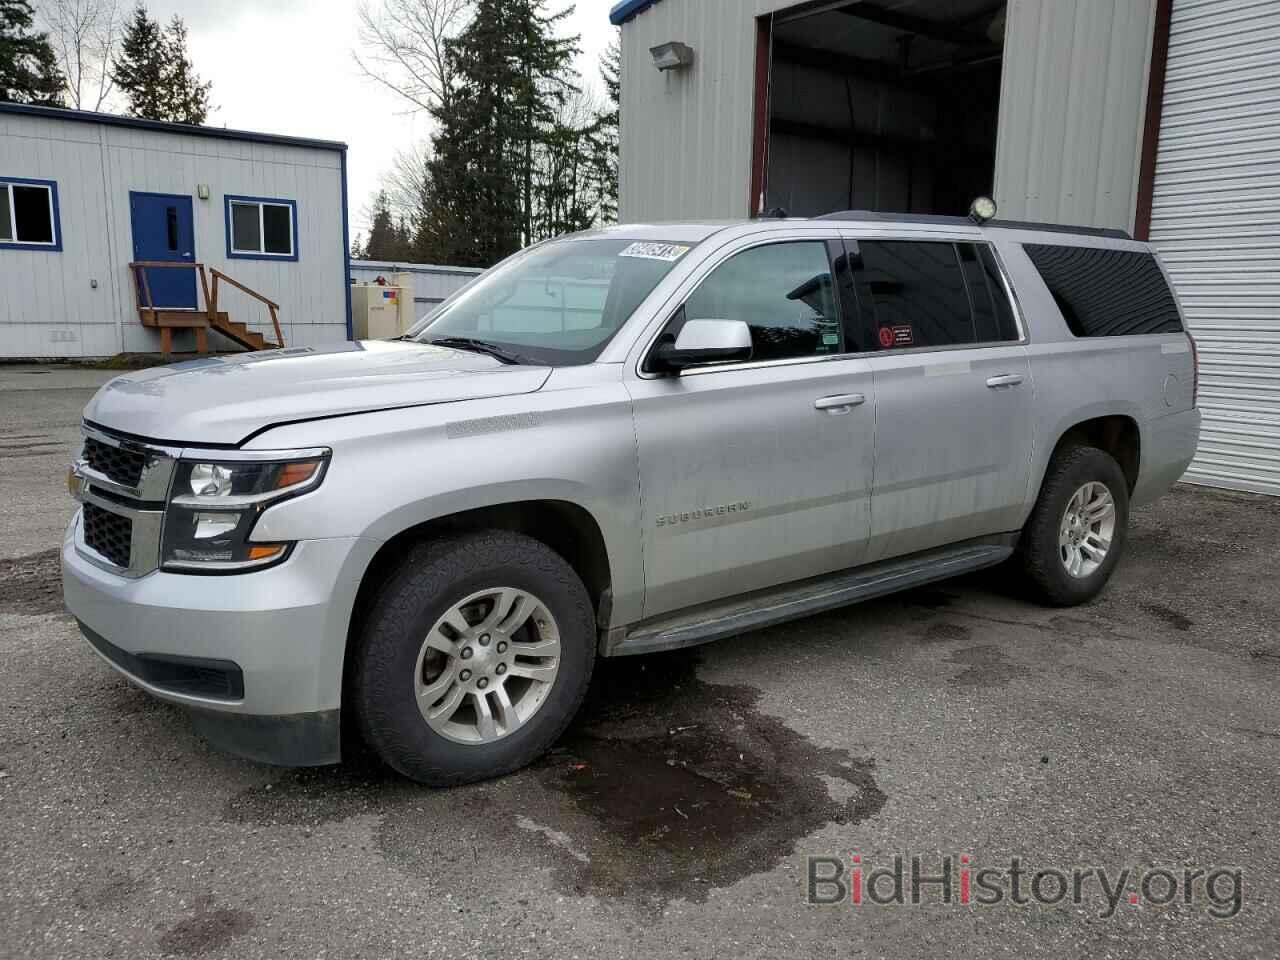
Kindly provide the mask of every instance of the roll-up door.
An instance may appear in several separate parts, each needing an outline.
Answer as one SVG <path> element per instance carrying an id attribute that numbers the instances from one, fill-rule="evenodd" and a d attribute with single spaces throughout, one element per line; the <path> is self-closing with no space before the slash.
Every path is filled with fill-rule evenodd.
<path id="1" fill-rule="evenodd" d="M 1204 418 L 1199 448 L 1186 480 L 1280 496 L 1280 4 L 1272 0 L 1173 0 L 1150 233 L 1166 264 L 1200 350 L 1199 404 Z"/>

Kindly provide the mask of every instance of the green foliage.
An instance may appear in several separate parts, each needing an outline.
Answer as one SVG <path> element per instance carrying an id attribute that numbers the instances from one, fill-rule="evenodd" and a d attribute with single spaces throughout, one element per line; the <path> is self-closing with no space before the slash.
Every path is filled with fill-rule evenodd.
<path id="1" fill-rule="evenodd" d="M 574 90 L 571 66 L 578 38 L 558 38 L 554 31 L 566 13 L 546 15 L 543 0 L 478 0 L 472 20 L 459 36 L 447 42 L 446 55 L 455 82 L 455 95 L 432 111 L 438 124 L 428 168 L 433 207 L 419 231 L 424 257 L 439 262 L 466 265 L 489 265 L 517 250 L 534 238 L 534 153 L 553 144 L 558 113 Z"/>
<path id="2" fill-rule="evenodd" d="M 620 35 L 615 35 L 601 61 L 600 74 L 607 98 L 606 108 L 601 112 L 591 142 L 590 160 L 598 219 L 602 222 L 616 222 L 618 212 L 620 137 L 621 59 Z"/>
<path id="3" fill-rule="evenodd" d="M 367 62 L 396 65 L 388 74 L 370 73 L 417 107 L 427 106 L 436 122 L 431 145 L 416 158 L 398 157 L 385 179 L 389 200 L 382 232 L 390 236 L 394 210 L 408 217 L 414 261 L 488 266 L 530 243 L 617 219 L 620 46 L 616 39 L 602 58 L 600 72 L 605 98 L 583 91 L 573 64 L 580 38 L 561 34 L 573 8 L 548 14 L 546 0 L 385 0 L 380 18 L 367 11 L 365 43 L 373 47 Z M 385 204 L 380 196 L 374 214 Z"/>
<path id="4" fill-rule="evenodd" d="M 386 192 L 382 191 L 376 196 L 371 226 L 367 240 L 359 251 L 358 258 L 381 261 L 413 262 L 413 238 L 412 231 L 403 217 L 396 221 L 391 212 Z"/>
<path id="5" fill-rule="evenodd" d="M 149 119 L 194 124 L 204 124 L 210 109 L 209 98 L 211 83 L 200 81 L 187 54 L 187 30 L 181 18 L 175 15 L 166 29 L 150 17 L 141 3 L 134 10 L 126 26 L 120 52 L 112 64 L 112 79 L 127 97 L 129 114 Z"/>
<path id="6" fill-rule="evenodd" d="M 0 0 L 0 101 L 61 106 L 64 82 L 47 35 L 33 30 L 33 9 L 26 0 Z"/>

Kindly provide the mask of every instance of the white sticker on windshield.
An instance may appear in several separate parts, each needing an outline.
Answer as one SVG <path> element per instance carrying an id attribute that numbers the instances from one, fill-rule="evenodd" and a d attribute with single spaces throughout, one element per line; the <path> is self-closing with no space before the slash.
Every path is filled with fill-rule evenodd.
<path id="1" fill-rule="evenodd" d="M 669 243 L 651 242 L 635 242 L 620 252 L 618 256 L 659 260 L 667 262 L 674 262 L 684 255 L 691 248 L 688 246 Z"/>

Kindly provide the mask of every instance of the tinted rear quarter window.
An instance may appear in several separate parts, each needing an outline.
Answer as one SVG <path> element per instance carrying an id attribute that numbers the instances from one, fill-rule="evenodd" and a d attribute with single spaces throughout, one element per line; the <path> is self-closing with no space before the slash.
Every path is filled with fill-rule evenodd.
<path id="1" fill-rule="evenodd" d="M 1058 306 L 1072 334 L 1078 337 L 1120 336 L 1182 332 L 1183 328 L 1174 297 L 1154 256 L 1146 252 L 1041 244 L 1025 244 L 1024 249 L 1041 276 Z"/>

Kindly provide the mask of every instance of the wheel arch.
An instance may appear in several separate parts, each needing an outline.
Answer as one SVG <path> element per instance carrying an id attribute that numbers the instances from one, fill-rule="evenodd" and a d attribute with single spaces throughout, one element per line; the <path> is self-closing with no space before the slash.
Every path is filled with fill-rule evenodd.
<path id="1" fill-rule="evenodd" d="M 1125 476 L 1129 494 L 1132 494 L 1137 484 L 1141 465 L 1141 430 L 1138 422 L 1132 415 L 1116 413 L 1084 419 L 1063 428 L 1045 464 L 1045 469 L 1063 450 L 1078 446 L 1091 446 L 1103 450 L 1116 460 Z M 1042 469 L 1040 481 L 1042 486 L 1045 477 Z"/>
<path id="2" fill-rule="evenodd" d="M 578 502 L 554 497 L 511 500 L 441 513 L 411 522 L 387 536 L 362 572 L 348 625 L 345 660 L 349 663 L 360 626 L 380 587 L 402 561 L 409 547 L 425 540 L 464 533 L 495 529 L 521 533 L 545 544 L 565 559 L 583 581 L 591 598 L 598 624 L 608 626 L 612 605 L 613 570 L 603 530 L 593 513 Z"/>

